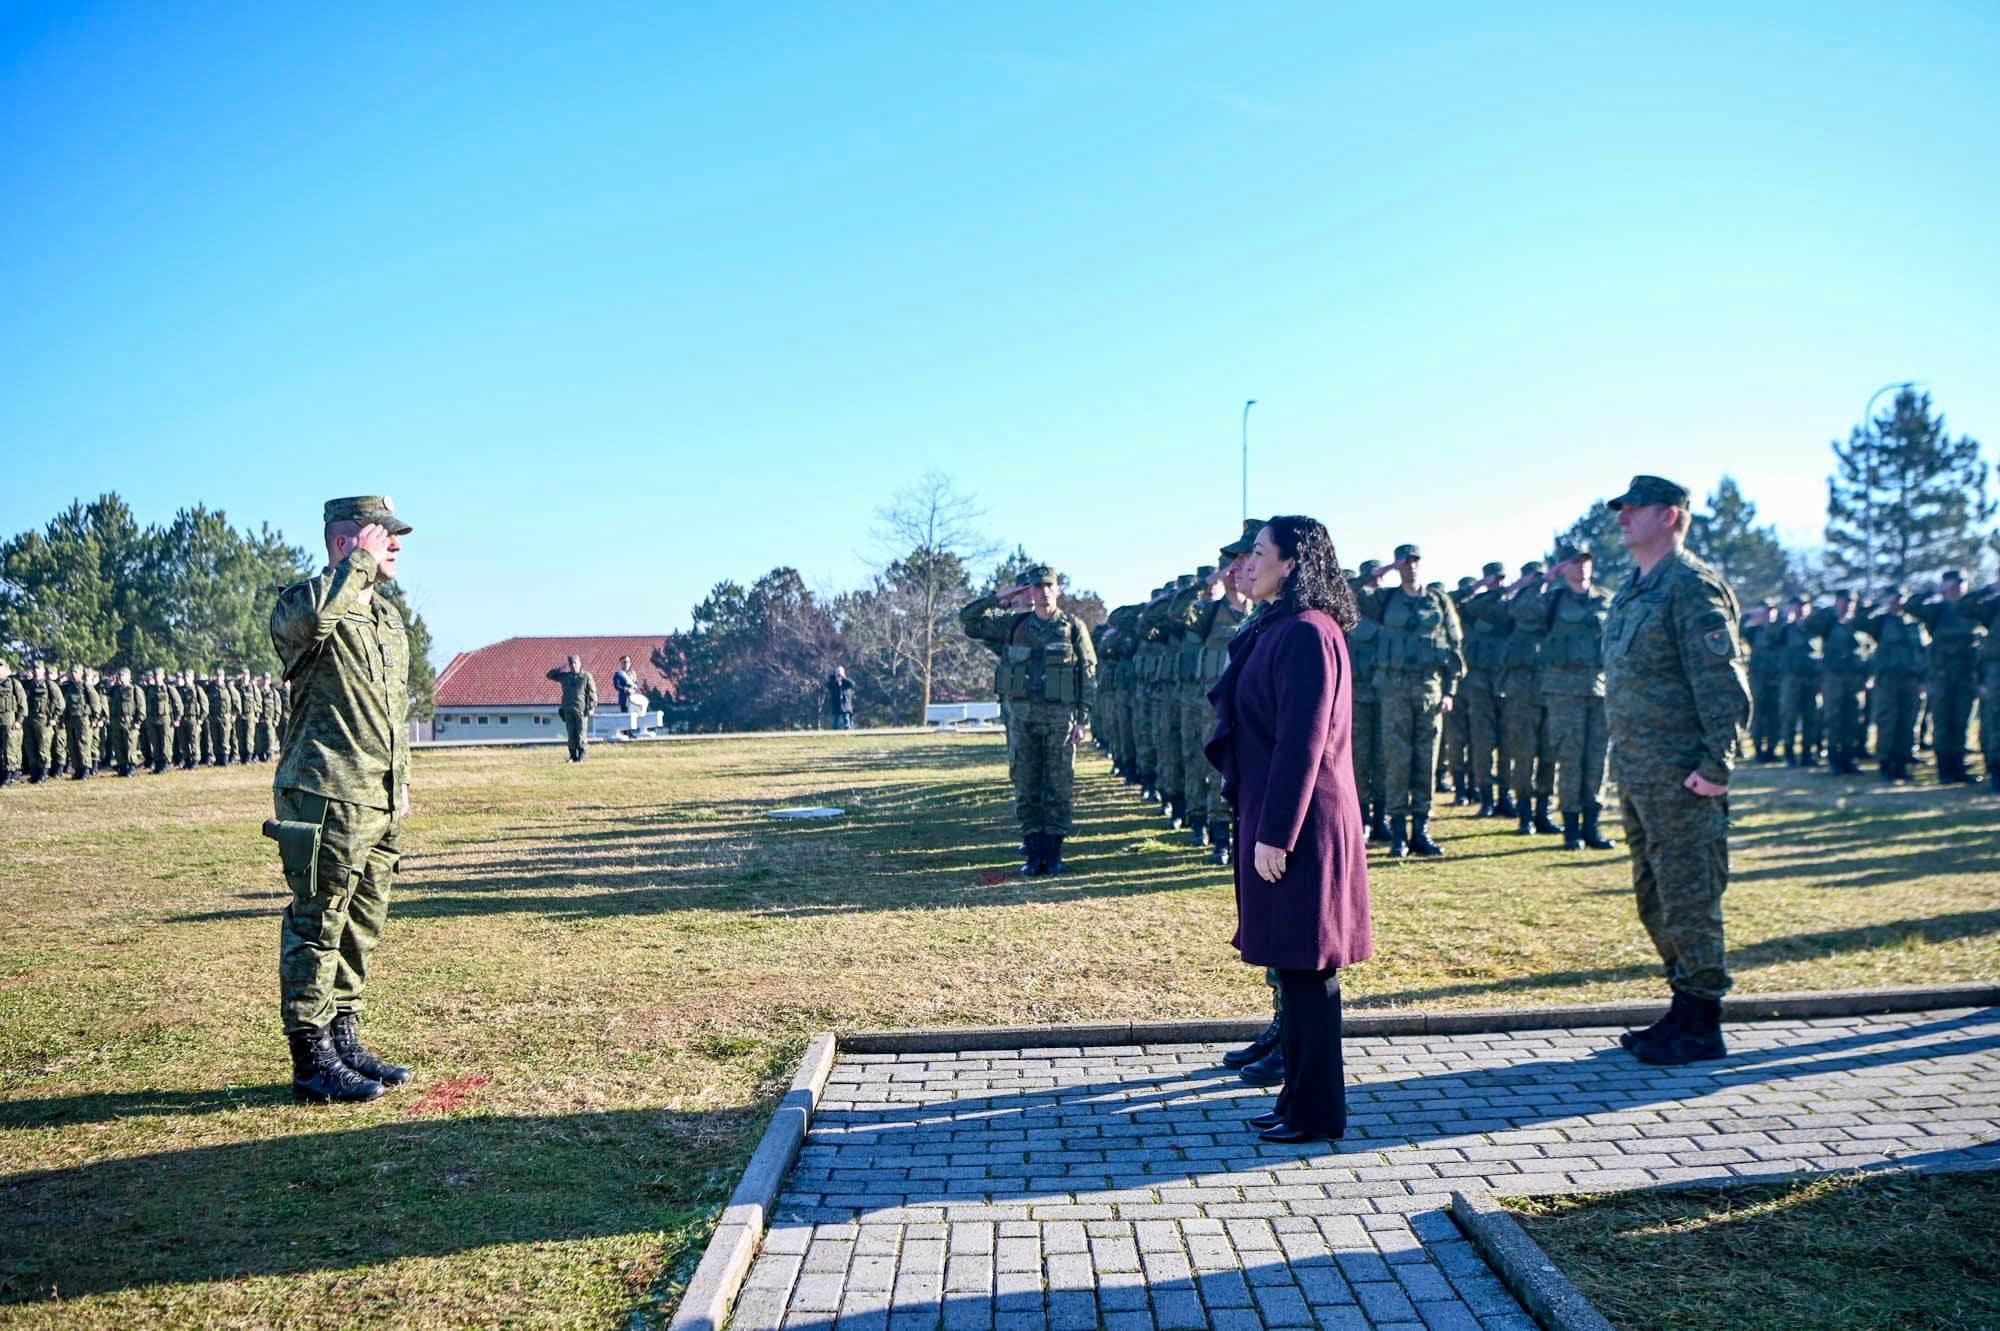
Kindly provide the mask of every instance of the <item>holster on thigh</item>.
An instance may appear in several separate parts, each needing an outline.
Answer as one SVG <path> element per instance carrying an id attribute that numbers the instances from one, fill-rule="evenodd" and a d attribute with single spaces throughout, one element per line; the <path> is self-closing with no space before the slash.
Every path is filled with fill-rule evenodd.
<path id="1" fill-rule="evenodd" d="M 263 835 L 277 842 L 283 867 L 288 883 L 301 900 L 311 900 L 317 893 L 317 870 L 326 802 L 318 800 L 318 821 L 267 819 L 262 826 Z"/>

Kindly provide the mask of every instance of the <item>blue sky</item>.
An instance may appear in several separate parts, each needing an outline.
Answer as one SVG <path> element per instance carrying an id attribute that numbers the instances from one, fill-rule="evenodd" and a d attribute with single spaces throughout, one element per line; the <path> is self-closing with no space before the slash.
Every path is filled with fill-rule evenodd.
<path id="1" fill-rule="evenodd" d="M 1952 427 L 2000 449 L 2000 13 L 1990 5 L 1354 6 L 501 5 L 320 7 L 63 3 L 0 8 L 0 532 L 37 524 L 70 499 L 116 488 L 150 521 L 200 501 L 311 542 L 322 497 L 387 490 L 416 524 L 405 577 L 446 653 L 512 634 L 675 629 L 711 583 L 790 563 L 826 589 L 858 584 L 874 556 L 872 512 L 931 467 L 982 499 L 993 539 L 1027 546 L 1115 602 L 1203 559 L 1236 527 L 1240 404 L 1253 396 L 1250 508 L 1321 515 L 1349 564 L 1418 539 L 1435 577 L 1524 557 L 1635 470 L 1662 471 L 1704 491 L 1728 470 L 1794 541 L 1817 539 L 1829 449 L 1885 380 L 1927 379 Z"/>

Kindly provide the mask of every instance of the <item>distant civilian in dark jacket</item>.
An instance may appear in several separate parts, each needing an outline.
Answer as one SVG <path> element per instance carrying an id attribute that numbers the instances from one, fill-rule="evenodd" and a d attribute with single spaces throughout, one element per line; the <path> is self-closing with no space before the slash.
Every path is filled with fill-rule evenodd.
<path id="1" fill-rule="evenodd" d="M 854 699 L 855 686 L 842 666 L 836 666 L 833 673 L 826 682 L 826 706 L 832 728 L 839 729 L 851 729 L 853 725 Z"/>
<path id="2" fill-rule="evenodd" d="M 1358 619 L 1356 605 L 1325 527 L 1307 516 L 1274 517 L 1259 533 L 1245 575 L 1260 612 L 1229 644 L 1230 665 L 1210 695 L 1219 719 L 1205 752 L 1223 776 L 1225 794 L 1236 811 L 1238 931 L 1233 941 L 1245 962 L 1277 970 L 1282 998 L 1286 1082 L 1273 1112 L 1250 1120 L 1267 1141 L 1290 1142 L 1341 1137 L 1346 1128 L 1338 969 L 1372 956 L 1372 927 L 1366 867 L 1366 840 L 1351 758 L 1351 672 L 1344 632 Z"/>

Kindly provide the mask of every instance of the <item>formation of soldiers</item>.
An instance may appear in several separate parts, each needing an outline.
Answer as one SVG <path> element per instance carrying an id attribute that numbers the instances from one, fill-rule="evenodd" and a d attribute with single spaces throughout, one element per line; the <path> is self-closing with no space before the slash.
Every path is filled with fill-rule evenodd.
<path id="1" fill-rule="evenodd" d="M 1968 741 L 1976 704 L 1986 779 L 1996 794 L 2000 789 L 2000 589 L 2000 580 L 1972 590 L 1960 570 L 1949 570 L 1929 592 L 1913 596 L 1907 586 L 1892 587 L 1876 602 L 1854 589 L 1837 590 L 1830 605 L 1818 606 L 1807 596 L 1768 601 L 1745 614 L 1741 631 L 1751 650 L 1749 669 L 1754 701 L 1752 736 L 1755 761 L 1853 774 L 1872 756 L 1884 781 L 1911 780 L 1922 730 L 1928 724 L 1940 784 L 1973 784 Z"/>
<path id="2" fill-rule="evenodd" d="M 289 689 L 266 674 L 147 670 L 136 675 L 127 667 L 104 674 L 79 664 L 64 670 L 36 663 L 17 675 L 8 663 L 0 662 L 0 786 L 41 782 L 66 775 L 80 781 L 105 773 L 129 778 L 141 770 L 155 774 L 201 766 L 270 761 L 283 744 L 289 710 Z"/>

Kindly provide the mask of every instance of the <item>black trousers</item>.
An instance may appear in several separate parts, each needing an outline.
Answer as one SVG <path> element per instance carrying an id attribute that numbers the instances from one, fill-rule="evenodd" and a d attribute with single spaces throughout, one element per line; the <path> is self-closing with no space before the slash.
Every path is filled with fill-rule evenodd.
<path id="1" fill-rule="evenodd" d="M 1310 1134 L 1337 1138 L 1344 1134 L 1347 1123 L 1341 1043 L 1341 996 L 1337 968 L 1321 970 L 1277 970 L 1282 1008 L 1281 1041 L 1285 1062 L 1285 1081 L 1275 1107 L 1287 1127 Z"/>

